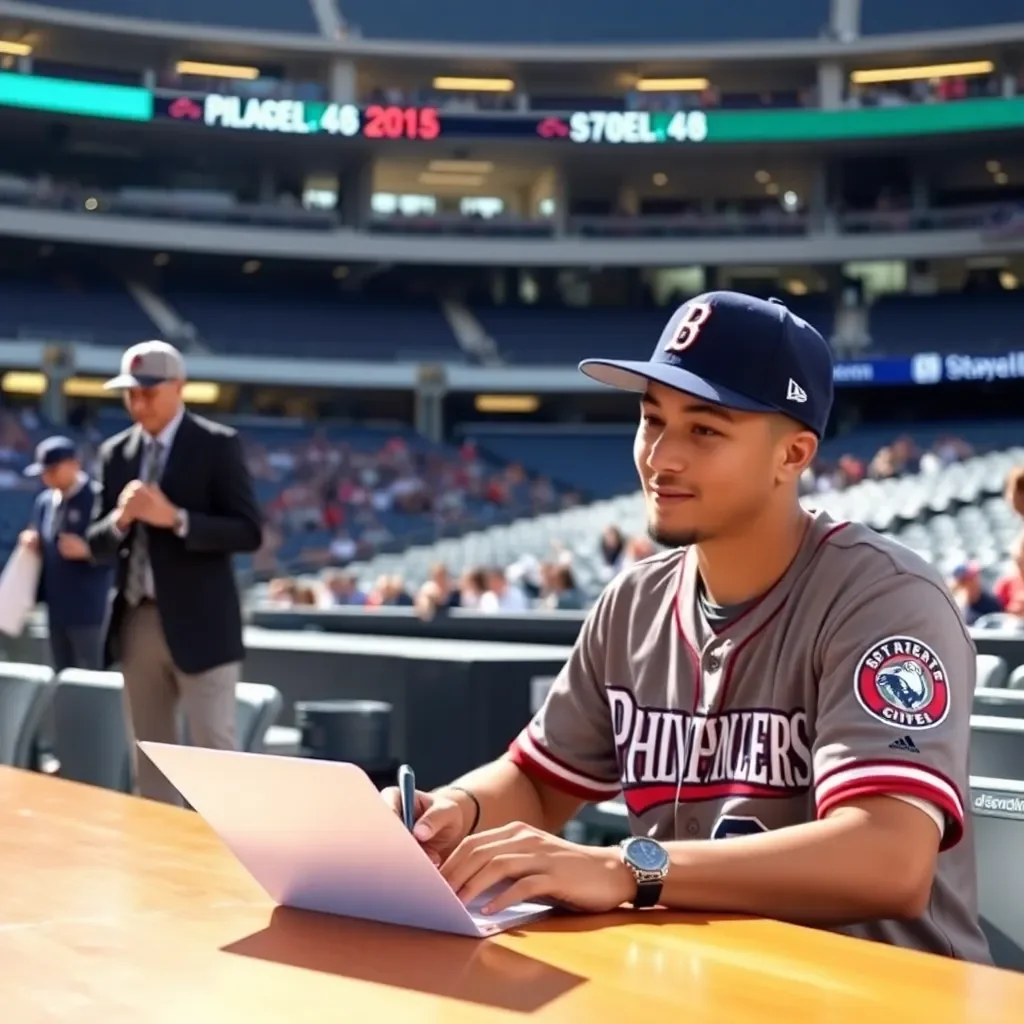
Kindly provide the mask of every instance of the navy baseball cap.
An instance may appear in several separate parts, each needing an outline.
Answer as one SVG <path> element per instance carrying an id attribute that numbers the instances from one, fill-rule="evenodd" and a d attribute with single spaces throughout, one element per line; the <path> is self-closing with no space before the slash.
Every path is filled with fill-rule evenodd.
<path id="1" fill-rule="evenodd" d="M 41 441 L 37 446 L 35 452 L 35 461 L 24 469 L 24 475 L 30 477 L 40 476 L 45 471 L 67 460 L 77 458 L 77 448 L 72 440 L 63 436 L 54 436 Z"/>
<path id="2" fill-rule="evenodd" d="M 669 320 L 649 361 L 589 359 L 579 363 L 579 370 L 593 379 L 616 388 L 642 393 L 650 382 L 656 382 L 714 404 L 742 411 L 784 413 L 823 437 L 833 401 L 833 358 L 827 342 L 815 328 L 791 312 L 778 298 L 766 300 L 731 291 L 713 291 L 698 296 L 683 304 Z"/>

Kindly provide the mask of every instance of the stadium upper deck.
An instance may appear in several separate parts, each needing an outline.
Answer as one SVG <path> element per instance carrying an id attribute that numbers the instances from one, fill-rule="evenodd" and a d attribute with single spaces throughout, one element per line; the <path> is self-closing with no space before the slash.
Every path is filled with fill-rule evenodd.
<path id="1" fill-rule="evenodd" d="M 687 42 L 808 39 L 830 34 L 829 0 L 732 0 L 728 4 L 667 5 L 657 0 L 635 0 L 626 11 L 614 0 L 563 0 L 555 5 L 543 0 L 523 0 L 515 4 L 482 6 L 469 0 L 448 0 L 427 4 L 412 0 L 337 0 L 338 16 L 348 33 L 372 39 L 411 40 L 440 40 L 448 42 L 610 43 L 663 42 L 676 39 Z M 314 34 L 324 29 L 306 0 L 62 0 L 37 6 L 124 17 Z M 871 35 L 964 28 L 1021 21 L 1022 14 L 1017 0 L 899 0 L 862 0 L 861 33 Z"/>

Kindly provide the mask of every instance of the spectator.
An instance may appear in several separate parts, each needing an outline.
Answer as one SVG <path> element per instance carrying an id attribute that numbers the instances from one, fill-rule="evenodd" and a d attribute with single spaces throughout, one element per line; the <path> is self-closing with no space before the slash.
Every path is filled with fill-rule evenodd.
<path id="1" fill-rule="evenodd" d="M 481 611 L 492 613 L 499 612 L 520 612 L 528 610 L 528 602 L 525 594 L 520 587 L 508 581 L 504 571 L 496 567 L 487 571 L 486 576 L 488 589 L 481 596 L 479 606 Z"/>
<path id="2" fill-rule="evenodd" d="M 1017 537 L 1011 550 L 1011 556 L 1014 562 L 1014 569 L 997 581 L 993 589 L 993 593 L 999 602 L 1003 611 L 1019 617 L 1024 617 L 1024 532 Z"/>
<path id="3" fill-rule="evenodd" d="M 430 570 L 428 581 L 432 583 L 436 589 L 436 597 L 440 607 L 450 608 L 461 606 L 461 594 L 451 577 L 445 565 L 441 563 L 435 563 Z"/>
<path id="4" fill-rule="evenodd" d="M 1024 517 L 1024 467 L 1015 467 L 1008 475 L 1005 486 L 1004 493 L 1005 500 L 1018 515 Z"/>
<path id="5" fill-rule="evenodd" d="M 605 565 L 616 572 L 620 565 L 625 546 L 625 539 L 621 531 L 617 526 L 610 524 L 603 531 L 600 544 L 602 558 Z"/>
<path id="6" fill-rule="evenodd" d="M 555 564 L 548 567 L 548 583 L 546 588 L 547 592 L 542 602 L 542 607 L 555 610 L 582 610 L 585 606 L 585 600 L 582 591 L 578 588 L 574 575 L 570 566 L 563 564 Z"/>
<path id="7" fill-rule="evenodd" d="M 350 573 L 333 571 L 327 573 L 324 577 L 324 587 L 327 601 L 330 606 L 361 606 L 366 604 L 367 596 L 358 588 L 356 578 Z"/>
<path id="8" fill-rule="evenodd" d="M 1003 607 L 999 600 L 983 586 L 978 566 L 974 563 L 966 563 L 959 566 L 953 571 L 949 585 L 954 598 L 961 609 L 966 625 L 973 625 L 981 616 L 1003 611 Z"/>
<path id="9" fill-rule="evenodd" d="M 486 573 L 479 569 L 471 569 L 464 572 L 460 578 L 459 587 L 459 606 L 468 609 L 478 609 L 483 595 L 487 589 Z"/>
<path id="10" fill-rule="evenodd" d="M 429 621 L 433 619 L 439 610 L 445 606 L 445 595 L 440 586 L 433 580 L 428 580 L 422 586 L 418 592 L 414 601 L 414 612 L 421 621 Z"/>
<path id="11" fill-rule="evenodd" d="M 646 536 L 639 536 L 630 539 L 626 546 L 626 550 L 620 567 L 625 569 L 644 559 L 649 557 L 655 553 L 655 547 L 652 541 Z"/>

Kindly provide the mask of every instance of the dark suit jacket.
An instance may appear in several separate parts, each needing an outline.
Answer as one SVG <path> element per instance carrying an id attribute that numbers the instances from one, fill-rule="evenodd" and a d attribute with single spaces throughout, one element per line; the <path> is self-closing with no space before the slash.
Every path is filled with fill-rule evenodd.
<path id="1" fill-rule="evenodd" d="M 36 498 L 30 525 L 39 533 L 42 564 L 37 599 L 47 604 L 50 625 L 71 628 L 101 626 L 106 615 L 112 576 L 110 562 L 65 559 L 59 552 L 57 535 L 47 531 L 52 522 L 53 492 L 47 488 Z M 85 537 L 98 491 L 92 480 L 86 480 L 82 487 L 65 503 L 60 514 L 59 532 Z"/>
<path id="2" fill-rule="evenodd" d="M 188 535 L 180 539 L 172 530 L 146 527 L 157 605 L 171 655 L 178 670 L 193 674 L 244 658 L 240 605 L 231 555 L 256 550 L 262 541 L 262 518 L 236 431 L 185 412 L 165 462 L 159 485 L 171 502 L 189 513 Z M 112 557 L 116 562 L 115 588 L 106 641 L 106 661 L 109 666 L 120 659 L 120 630 L 126 606 L 124 594 L 131 544 L 140 525 L 135 523 L 122 538 L 114 527 L 118 497 L 125 486 L 139 476 L 142 451 L 142 430 L 136 425 L 106 441 L 100 448 L 99 491 L 87 537 L 97 561 Z"/>

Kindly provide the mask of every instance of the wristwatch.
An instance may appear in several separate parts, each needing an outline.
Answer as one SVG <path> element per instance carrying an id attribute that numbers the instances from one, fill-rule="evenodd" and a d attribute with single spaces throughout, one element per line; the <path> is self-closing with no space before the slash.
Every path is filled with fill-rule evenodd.
<path id="1" fill-rule="evenodd" d="M 670 863 L 669 855 L 665 848 L 655 840 L 645 837 L 631 837 L 624 840 L 619 844 L 621 858 L 626 867 L 632 872 L 637 884 L 637 893 L 633 901 L 633 906 L 636 910 L 656 906 L 660 898 L 664 879 L 667 875 Z"/>

